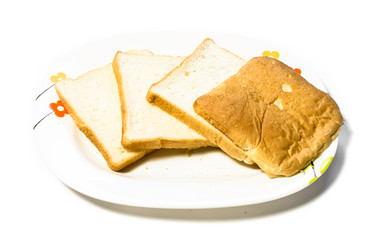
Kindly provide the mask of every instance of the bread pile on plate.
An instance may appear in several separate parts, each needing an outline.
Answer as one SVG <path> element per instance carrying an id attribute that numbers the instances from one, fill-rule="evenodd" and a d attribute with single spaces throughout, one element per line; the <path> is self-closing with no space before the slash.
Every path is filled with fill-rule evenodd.
<path id="1" fill-rule="evenodd" d="M 112 170 L 119 171 L 154 150 L 164 148 L 176 148 L 191 149 L 210 146 L 217 146 L 232 158 L 251 164 L 257 164 L 270 178 L 294 175 L 313 161 L 326 149 L 337 136 L 344 121 L 337 105 L 329 95 L 313 86 L 291 68 L 278 60 L 268 57 L 254 57 L 247 62 L 234 54 L 218 46 L 210 39 L 205 39 L 189 56 L 183 57 L 155 55 L 147 50 L 134 50 L 127 52 L 117 52 L 112 63 L 84 74 L 76 79 L 64 79 L 57 82 L 55 88 L 61 100 L 78 127 L 99 150 Z"/>

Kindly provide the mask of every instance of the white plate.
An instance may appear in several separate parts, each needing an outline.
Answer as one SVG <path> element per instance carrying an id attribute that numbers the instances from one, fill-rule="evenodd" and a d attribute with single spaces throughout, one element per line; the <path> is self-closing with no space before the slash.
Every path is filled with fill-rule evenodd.
<path id="1" fill-rule="evenodd" d="M 133 206 L 160 208 L 209 208 L 239 206 L 264 202 L 284 197 L 307 187 L 325 171 L 335 154 L 338 142 L 337 138 L 330 146 L 314 163 L 314 167 L 310 167 L 293 177 L 270 179 L 260 170 L 252 166 L 248 166 L 230 158 L 220 150 L 212 148 L 195 150 L 189 157 L 184 150 L 159 150 L 145 157 L 121 172 L 114 172 L 109 170 L 102 156 L 77 128 L 68 114 L 60 119 L 52 113 L 38 125 L 34 131 L 38 147 L 49 168 L 63 183 L 79 192 L 94 198 L 114 203 Z M 184 56 L 190 54 L 205 37 L 213 38 L 217 44 L 246 59 L 261 55 L 266 51 L 276 51 L 280 53 L 279 59 L 294 68 L 299 68 L 305 78 L 320 89 L 325 90 L 317 75 L 311 71 L 308 65 L 281 48 L 266 42 L 247 37 L 219 34 L 158 32 L 154 33 L 140 33 L 113 37 L 93 42 L 78 48 L 53 62 L 43 80 L 47 88 L 51 83 L 48 76 L 63 72 L 69 77 L 74 78 L 85 72 L 110 63 L 117 50 L 148 49 L 157 54 Z M 48 107 L 51 102 L 56 102 L 58 98 L 54 90 L 50 89 L 36 101 L 35 111 L 36 121 L 52 111 Z"/>

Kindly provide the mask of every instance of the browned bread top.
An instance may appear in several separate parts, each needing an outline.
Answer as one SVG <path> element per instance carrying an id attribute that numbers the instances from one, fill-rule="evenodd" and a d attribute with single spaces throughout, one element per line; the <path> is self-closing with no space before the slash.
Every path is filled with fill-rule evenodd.
<path id="1" fill-rule="evenodd" d="M 342 116 L 337 105 L 329 95 L 313 86 L 291 68 L 278 60 L 267 57 L 256 57 L 247 62 L 237 73 L 206 94 L 198 98 L 194 103 L 194 111 L 201 116 L 231 139 L 235 145 L 243 150 L 270 177 L 283 176 L 292 176 L 302 169 L 323 152 L 337 136 L 343 121 Z"/>

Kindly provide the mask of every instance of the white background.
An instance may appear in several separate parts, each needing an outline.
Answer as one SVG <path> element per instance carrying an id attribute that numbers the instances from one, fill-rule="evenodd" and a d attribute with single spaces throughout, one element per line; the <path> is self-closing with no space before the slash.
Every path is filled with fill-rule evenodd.
<path id="1" fill-rule="evenodd" d="M 256 239 L 267 238 L 312 239 L 336 237 L 357 237 L 361 239 L 375 238 L 376 197 L 376 124 L 377 83 L 376 70 L 377 42 L 376 31 L 377 15 L 373 1 L 313 1 L 309 4 L 302 1 L 203 1 L 73 1 L 12 1 L 0 3 L 1 116 L 0 239 L 217 239 L 228 239 L 237 238 Z M 62 52 L 96 39 L 120 34 L 167 30 L 231 33 L 259 37 L 292 49 L 311 59 L 333 98 L 338 102 L 346 122 L 339 137 L 339 149 L 330 168 L 319 180 L 304 190 L 286 198 L 262 204 L 241 207 L 201 210 L 166 210 L 138 208 L 110 204 L 89 198 L 66 187 L 49 171 L 32 146 L 32 116 L 34 100 L 40 91 L 38 78 L 48 62 Z"/>

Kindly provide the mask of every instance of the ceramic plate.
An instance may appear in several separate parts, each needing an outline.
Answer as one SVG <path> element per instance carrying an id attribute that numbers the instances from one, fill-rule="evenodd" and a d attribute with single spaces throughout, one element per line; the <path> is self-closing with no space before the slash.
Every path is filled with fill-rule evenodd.
<path id="1" fill-rule="evenodd" d="M 157 208 L 211 208 L 236 206 L 260 203 L 281 198 L 296 192 L 308 186 L 324 173 L 334 157 L 338 143 L 337 138 L 331 145 L 312 165 L 293 177 L 270 179 L 257 167 L 247 165 L 230 158 L 219 149 L 211 148 L 196 149 L 189 154 L 184 150 L 157 150 L 120 172 L 114 172 L 109 170 L 102 156 L 77 128 L 71 118 L 55 105 L 56 111 L 49 109 L 50 103 L 56 103 L 59 99 L 52 87 L 35 100 L 35 123 L 47 115 L 34 129 L 37 145 L 49 168 L 63 183 L 75 190 L 91 197 L 105 201 L 124 205 Z M 201 41 L 207 37 L 212 38 L 219 46 L 223 47 L 247 60 L 255 56 L 263 55 L 277 58 L 293 68 L 316 87 L 326 91 L 318 77 L 303 60 L 277 45 L 248 37 L 220 34 L 157 32 L 155 33 L 140 33 L 108 38 L 89 43 L 59 57 L 52 61 L 45 76 L 41 76 L 43 81 L 41 92 L 52 84 L 58 78 L 66 76 L 74 78 L 88 71 L 105 65 L 111 62 L 117 50 L 148 49 L 156 54 L 186 56 L 192 52 Z"/>

